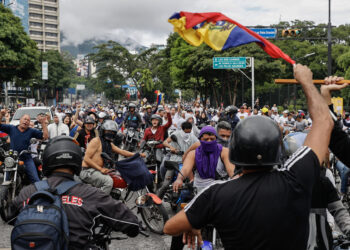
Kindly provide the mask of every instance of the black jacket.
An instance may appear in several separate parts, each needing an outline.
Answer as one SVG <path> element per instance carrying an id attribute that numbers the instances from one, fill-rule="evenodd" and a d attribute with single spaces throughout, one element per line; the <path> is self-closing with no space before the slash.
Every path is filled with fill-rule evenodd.
<path id="1" fill-rule="evenodd" d="M 124 120 L 124 124 L 125 124 L 127 128 L 130 127 L 132 127 L 136 129 L 140 128 L 142 124 L 142 120 L 140 114 L 138 112 L 134 112 L 132 115 L 130 112 L 128 112 Z"/>
<path id="2" fill-rule="evenodd" d="M 88 242 L 88 238 L 95 218 L 102 217 L 104 223 L 106 223 L 116 231 L 120 231 L 131 237 L 137 236 L 139 232 L 139 228 L 138 219 L 136 215 L 132 213 L 130 209 L 124 204 L 113 199 L 102 191 L 87 184 L 80 183 L 67 191 L 67 194 L 62 196 L 62 200 L 69 222 L 69 229 L 70 233 L 69 238 L 71 244 L 69 249 L 83 249 Z M 24 203 L 37 190 L 33 184 L 22 189 L 20 193 L 15 199 L 13 203 L 13 210 L 14 214 L 18 214 Z M 57 187 L 62 181 L 73 180 L 73 176 L 65 173 L 55 173 L 48 179 L 49 187 Z"/>

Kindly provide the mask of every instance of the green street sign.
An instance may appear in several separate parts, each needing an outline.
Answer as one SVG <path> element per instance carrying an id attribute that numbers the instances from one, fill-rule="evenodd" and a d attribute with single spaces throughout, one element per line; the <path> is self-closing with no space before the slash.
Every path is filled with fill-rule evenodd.
<path id="1" fill-rule="evenodd" d="M 242 68 L 246 68 L 246 57 L 214 57 L 213 60 L 213 69 L 229 69 Z"/>

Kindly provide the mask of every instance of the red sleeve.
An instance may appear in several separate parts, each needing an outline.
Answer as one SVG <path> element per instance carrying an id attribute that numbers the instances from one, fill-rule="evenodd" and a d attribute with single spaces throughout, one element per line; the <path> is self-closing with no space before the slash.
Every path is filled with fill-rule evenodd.
<path id="1" fill-rule="evenodd" d="M 167 116 L 168 122 L 163 126 L 164 130 L 168 129 L 172 124 L 172 118 L 170 113 L 167 113 Z"/>
<path id="2" fill-rule="evenodd" d="M 148 139 L 149 134 L 150 130 L 151 129 L 147 128 L 146 129 L 144 133 L 144 137 L 143 140 L 147 141 Z"/>

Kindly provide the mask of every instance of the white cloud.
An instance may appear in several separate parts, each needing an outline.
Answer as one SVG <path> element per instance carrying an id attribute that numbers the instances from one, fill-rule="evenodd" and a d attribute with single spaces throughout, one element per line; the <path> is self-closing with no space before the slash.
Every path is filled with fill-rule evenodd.
<path id="1" fill-rule="evenodd" d="M 60 0 L 61 28 L 67 38 L 67 42 L 78 43 L 90 38 L 97 37 L 122 38 L 129 37 L 138 42 L 144 45 L 149 45 L 152 43 L 165 43 L 168 35 L 172 30 L 172 26 L 166 20 L 175 12 L 181 11 L 200 12 L 221 12 L 231 18 L 247 26 L 277 24 L 281 18 L 282 21 L 289 21 L 297 19 L 304 20 L 310 20 L 316 23 L 328 23 L 328 0 L 256 0 L 252 1 L 224 0 L 179 0 L 175 1 L 169 0 L 95 0 Z M 347 0 L 332 0 L 332 25 L 339 25 L 348 22 L 348 15 L 350 8 Z"/>

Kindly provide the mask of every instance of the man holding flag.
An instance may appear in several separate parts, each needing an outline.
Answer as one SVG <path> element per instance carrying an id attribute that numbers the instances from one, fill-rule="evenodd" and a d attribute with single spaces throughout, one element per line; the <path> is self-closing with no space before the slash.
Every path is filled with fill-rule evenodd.
<path id="1" fill-rule="evenodd" d="M 232 135 L 230 146 L 230 160 L 237 166 L 242 167 L 242 176 L 237 179 L 211 185 L 198 194 L 185 208 L 169 220 L 164 227 L 164 233 L 172 235 L 185 234 L 183 239 L 193 246 L 197 235 L 201 244 L 200 229 L 208 224 L 212 224 L 218 231 L 225 249 L 306 249 L 308 240 L 309 218 L 312 191 L 315 180 L 320 174 L 320 165 L 328 149 L 333 123 L 329 113 L 327 105 L 312 82 L 312 73 L 307 67 L 298 64 L 294 69 L 294 75 L 301 84 L 306 95 L 308 106 L 313 122 L 313 126 L 308 134 L 303 147 L 293 154 L 279 171 L 273 169 L 273 165 L 280 165 L 281 139 L 281 133 L 279 128 L 271 119 L 261 116 L 248 117 L 238 124 Z"/>
<path id="2" fill-rule="evenodd" d="M 254 116 L 243 120 L 234 130 L 230 144 L 230 161 L 242 169 L 242 176 L 227 182 L 213 184 L 200 192 L 185 208 L 169 220 L 164 227 L 164 234 L 177 235 L 184 233 L 183 240 L 190 247 L 194 248 L 196 237 L 198 237 L 198 244 L 202 245 L 200 229 L 211 223 L 218 231 L 225 249 L 306 249 L 308 238 L 308 224 L 312 190 L 315 179 L 319 177 L 320 165 L 328 149 L 333 123 L 328 111 L 328 106 L 313 84 L 312 73 L 306 66 L 298 65 L 275 45 L 238 23 L 219 13 L 196 13 L 180 12 L 172 16 L 168 21 L 174 25 L 174 30 L 179 33 L 182 38 L 192 45 L 197 46 L 204 42 L 215 50 L 219 51 L 249 43 L 255 42 L 260 46 L 273 58 L 281 58 L 294 65 L 294 75 L 296 79 L 302 86 L 307 99 L 309 111 L 313 121 L 312 129 L 308 134 L 303 147 L 294 154 L 284 165 L 281 171 L 273 171 L 273 166 L 280 165 L 281 139 L 281 132 L 277 125 L 270 119 L 262 116 Z"/>

